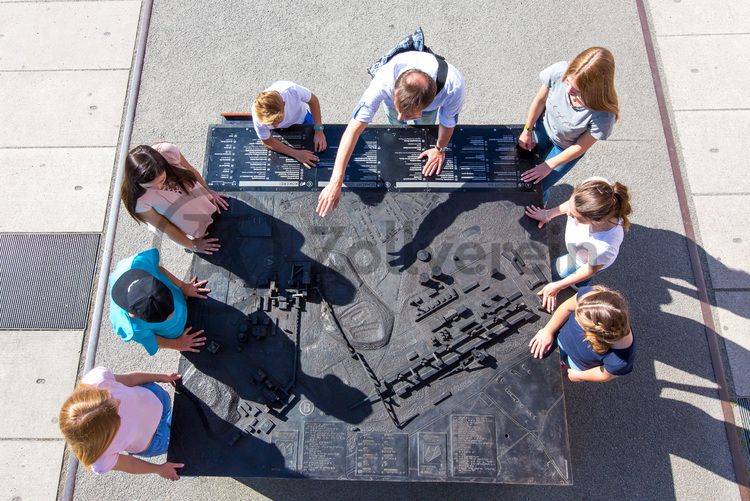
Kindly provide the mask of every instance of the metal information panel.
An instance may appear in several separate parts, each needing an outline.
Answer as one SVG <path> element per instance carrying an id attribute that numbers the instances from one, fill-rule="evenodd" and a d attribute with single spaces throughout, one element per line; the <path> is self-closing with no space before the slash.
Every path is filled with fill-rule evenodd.
<path id="1" fill-rule="evenodd" d="M 364 131 L 353 152 L 344 183 L 346 189 L 383 189 L 399 191 L 440 190 L 512 190 L 533 188 L 520 181 L 519 173 L 533 166 L 533 158 L 515 148 L 520 127 L 496 126 L 457 126 L 446 152 L 446 162 L 439 176 L 424 178 L 422 172 L 423 160 L 418 159 L 420 153 L 437 143 L 437 126 L 403 127 L 371 125 Z M 328 146 L 327 150 L 319 154 L 320 162 L 316 168 L 307 169 L 294 159 L 270 151 L 258 139 L 251 124 L 210 126 L 207 148 L 207 182 L 214 188 L 229 191 L 257 190 L 302 191 L 320 190 L 328 184 L 345 125 L 327 125 L 325 130 Z M 274 136 L 295 148 L 304 147 L 312 151 L 312 126 L 295 126 L 284 130 L 274 131 Z"/>
<path id="2" fill-rule="evenodd" d="M 325 155 L 318 169 L 307 170 L 257 146 L 246 124 L 211 127 L 206 177 L 213 188 L 224 185 L 231 207 L 215 219 L 209 234 L 220 238 L 221 251 L 211 256 L 194 255 L 192 274 L 209 280 L 210 299 L 189 301 L 189 326 L 205 330 L 209 340 L 200 353 L 185 353 L 179 364 L 183 379 L 175 396 L 169 460 L 184 463 L 183 475 L 403 481 L 571 484 L 569 446 L 558 354 L 539 360 L 531 358 L 527 342 L 547 320 L 535 294 L 550 277 L 545 234 L 523 215 L 525 204 L 540 204 L 541 194 L 516 185 L 525 161 L 486 151 L 503 151 L 505 126 L 464 127 L 453 146 L 452 161 L 438 180 L 424 181 L 414 158 L 430 141 L 431 128 L 371 128 L 349 169 L 351 183 L 366 183 L 343 193 L 339 208 L 324 219 L 314 213 L 320 184 L 327 180 Z M 327 126 L 329 151 L 334 149 L 341 126 Z M 433 184 L 455 182 L 462 186 L 435 190 Z M 503 189 L 487 189 L 486 183 L 507 183 Z M 295 137 L 309 138 L 308 131 L 297 129 Z"/>

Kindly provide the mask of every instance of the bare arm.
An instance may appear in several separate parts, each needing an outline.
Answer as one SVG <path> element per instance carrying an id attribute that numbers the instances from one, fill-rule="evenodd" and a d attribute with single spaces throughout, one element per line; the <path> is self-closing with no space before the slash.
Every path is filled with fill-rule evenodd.
<path id="1" fill-rule="evenodd" d="M 191 333 L 192 327 L 187 327 L 179 337 L 175 338 L 169 338 L 157 335 L 154 336 L 158 347 L 161 348 L 173 349 L 179 351 L 199 352 L 201 346 L 204 346 L 206 338 L 202 329 Z"/>
<path id="2" fill-rule="evenodd" d="M 546 85 L 542 85 L 539 89 L 530 106 L 527 116 L 525 124 L 528 128 L 532 128 L 544 111 L 549 90 L 549 89 Z M 519 143 L 524 149 L 531 150 L 535 145 L 532 133 L 524 128 L 519 137 Z"/>
<path id="3" fill-rule="evenodd" d="M 597 141 L 588 131 L 578 138 L 577 142 L 567 148 L 557 155 L 539 164 L 523 173 L 521 179 L 525 182 L 529 182 L 538 183 L 548 175 L 558 166 L 574 160 L 584 154 Z"/>
<path id="4" fill-rule="evenodd" d="M 313 120 L 314 126 L 317 128 L 322 125 L 322 121 L 320 105 L 318 98 L 313 94 L 311 94 L 311 98 L 308 103 Z M 315 130 L 313 142 L 315 151 L 318 152 L 324 151 L 327 147 L 327 143 L 324 131 L 322 130 Z"/>
<path id="5" fill-rule="evenodd" d="M 602 269 L 603 265 L 591 265 L 587 263 L 570 275 L 560 280 L 548 283 L 536 294 L 542 298 L 542 307 L 550 311 L 554 310 L 556 306 L 556 299 L 559 292 L 567 287 L 588 279 L 595 275 L 598 271 Z"/>
<path id="6" fill-rule="evenodd" d="M 343 183 L 345 172 L 356 144 L 361 135 L 368 125 L 367 123 L 352 119 L 349 123 L 342 137 L 337 154 L 334 165 L 332 176 L 329 184 L 334 184 L 340 187 Z"/>
<path id="7" fill-rule="evenodd" d="M 185 466 L 181 463 L 174 463 L 154 464 L 129 455 L 120 454 L 116 463 L 113 469 L 115 470 L 133 474 L 147 474 L 152 473 L 157 474 L 166 479 L 173 480 L 179 480 L 179 476 L 175 470 Z"/>
<path id="8" fill-rule="evenodd" d="M 606 382 L 616 378 L 617 376 L 610 373 L 602 366 L 598 366 L 584 371 L 580 371 L 573 369 L 568 369 L 568 377 L 573 382 L 579 382 L 583 381 L 594 382 Z"/>
<path id="9" fill-rule="evenodd" d="M 573 295 L 563 303 L 555 311 L 545 326 L 545 329 L 551 330 L 551 331 L 556 333 L 564 324 L 567 321 L 569 314 L 575 310 L 577 306 L 577 296 Z"/>
<path id="10" fill-rule="evenodd" d="M 145 212 L 139 213 L 142 219 L 167 235 L 172 240 L 178 244 L 188 249 L 198 252 L 204 253 L 209 255 L 221 248 L 217 238 L 207 238 L 205 237 L 193 240 L 187 237 L 187 235 L 169 220 L 152 208 Z"/>
<path id="11" fill-rule="evenodd" d="M 310 112 L 313 118 L 314 125 L 321 125 L 322 123 L 321 109 L 319 100 L 316 95 L 311 93 L 311 98 L 308 103 L 310 110 Z"/>
<path id="12" fill-rule="evenodd" d="M 325 216 L 337 207 L 338 204 L 346 170 L 357 141 L 368 124 L 352 118 L 343 134 L 335 161 L 331 178 L 328 184 L 320 194 L 316 211 L 321 216 Z"/>
<path id="13" fill-rule="evenodd" d="M 553 169 L 560 165 L 564 164 L 581 156 L 597 142 L 597 139 L 592 136 L 588 131 L 578 138 L 576 144 L 570 146 L 554 157 L 550 158 L 546 162 L 550 169 Z"/>
<path id="14" fill-rule="evenodd" d="M 568 318 L 571 312 L 575 311 L 577 304 L 577 298 L 574 296 L 564 302 L 553 314 L 545 326 L 539 330 L 529 343 L 533 357 L 540 358 L 549 351 L 553 343 L 556 334 L 564 324 Z"/>
<path id="15" fill-rule="evenodd" d="M 546 209 L 532 205 L 525 208 L 525 214 L 532 219 L 539 221 L 538 228 L 542 228 L 547 223 L 556 217 L 563 215 L 567 215 L 569 212 L 569 200 L 559 206 L 551 209 Z"/>
<path id="16" fill-rule="evenodd" d="M 175 276 L 165 268 L 159 265 L 159 270 L 177 287 L 182 291 L 183 288 L 187 283 L 181 280 Z M 183 293 L 184 295 L 184 290 Z"/>
<path id="17" fill-rule="evenodd" d="M 271 136 L 267 139 L 262 141 L 265 146 L 270 149 L 279 153 L 295 158 L 298 150 Z"/>
<path id="18" fill-rule="evenodd" d="M 161 382 L 170 383 L 180 378 L 179 374 L 174 373 L 170 374 L 137 372 L 130 372 L 132 373 L 118 374 L 113 374 L 116 381 L 126 386 L 132 387 L 154 382 Z"/>
<path id="19" fill-rule="evenodd" d="M 182 246 L 189 249 L 193 249 L 193 241 L 187 237 L 185 233 L 165 217 L 152 208 L 147 211 L 139 214 L 143 221 L 150 224 L 160 231 L 164 233 L 172 240 Z"/>
<path id="20" fill-rule="evenodd" d="M 177 286 L 186 298 L 193 297 L 204 299 L 206 299 L 204 293 L 211 292 L 211 288 L 206 288 L 207 280 L 199 280 L 195 276 L 190 282 L 186 282 L 178 278 L 162 266 L 159 266 L 160 271 L 165 274 L 170 281 L 176 286 Z"/>
<path id="21" fill-rule="evenodd" d="M 588 279 L 594 276 L 599 271 L 602 269 L 603 265 L 592 265 L 587 263 L 587 264 L 583 266 L 568 276 L 558 281 L 554 282 L 559 291 L 567 287 Z"/>
<path id="22" fill-rule="evenodd" d="M 310 151 L 302 149 L 296 149 L 271 136 L 267 139 L 262 141 L 266 147 L 281 154 L 286 155 L 300 162 L 304 167 L 309 168 L 314 167 L 320 158 Z"/>

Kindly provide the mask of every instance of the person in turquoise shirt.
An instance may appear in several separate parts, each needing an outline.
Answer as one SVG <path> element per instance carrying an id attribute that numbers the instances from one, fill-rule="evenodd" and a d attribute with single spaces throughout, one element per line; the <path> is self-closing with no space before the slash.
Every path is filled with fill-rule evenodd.
<path id="1" fill-rule="evenodd" d="M 191 327 L 184 328 L 188 319 L 186 297 L 205 298 L 210 289 L 206 288 L 207 280 L 199 281 L 197 277 L 188 282 L 184 282 L 159 265 L 160 256 L 158 250 L 153 248 L 122 260 L 118 263 L 109 278 L 111 298 L 110 317 L 115 332 L 126 342 L 135 341 L 143 345 L 149 355 L 153 355 L 161 348 L 197 352 L 205 343 L 204 330 L 191 332 Z"/>

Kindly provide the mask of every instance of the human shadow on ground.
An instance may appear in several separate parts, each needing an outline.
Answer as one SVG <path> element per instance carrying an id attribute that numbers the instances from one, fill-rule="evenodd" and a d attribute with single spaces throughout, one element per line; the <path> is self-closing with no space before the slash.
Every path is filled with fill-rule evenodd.
<path id="1" fill-rule="evenodd" d="M 263 447 L 254 449 L 258 437 L 269 438 L 263 431 L 249 432 L 250 440 L 241 439 L 231 446 L 232 437 L 244 426 L 237 406 L 244 401 L 262 411 L 257 417 L 259 421 L 268 418 L 281 428 L 298 430 L 303 420 L 301 403 L 306 401 L 311 411 L 351 424 L 361 423 L 372 411 L 372 404 L 364 401 L 368 395 L 349 385 L 332 373 L 316 377 L 304 372 L 301 365 L 299 348 L 283 326 L 274 322 L 274 313 L 254 312 L 255 324 L 250 324 L 247 314 L 222 302 L 210 298 L 205 300 L 193 299 L 189 305 L 189 324 L 206 331 L 207 343 L 198 353 L 185 352 L 180 362 L 180 372 L 183 376 L 183 392 L 176 394 L 174 420 L 181 429 L 193 432 L 173 437 L 173 447 L 201 453 L 197 455 L 188 455 L 193 463 L 187 474 L 232 476 L 239 475 L 277 476 L 299 476 L 293 472 L 281 471 L 275 462 L 279 455 L 264 456 L 273 445 L 263 441 Z M 242 325 L 250 325 L 246 333 L 239 330 Z M 292 427 L 282 425 L 288 422 Z"/>
<path id="2" fill-rule="evenodd" d="M 336 276 L 337 290 L 335 296 L 342 304 L 348 304 L 356 295 L 355 287 L 351 282 L 311 256 L 305 255 L 301 250 L 305 241 L 304 235 L 288 223 L 270 215 L 272 207 L 265 207 L 263 203 L 273 203 L 271 198 L 256 198 L 247 192 L 240 196 L 248 199 L 255 207 L 238 198 L 226 197 L 230 205 L 230 209 L 217 216 L 209 229 L 209 237 L 218 237 L 221 247 L 219 251 L 210 255 L 197 253 L 196 257 L 215 266 L 214 268 L 195 265 L 196 270 L 204 270 L 218 279 L 216 266 L 226 271 L 221 273 L 226 282 L 233 282 L 249 291 L 255 288 L 268 288 L 273 280 L 279 286 L 284 287 L 290 282 L 293 264 L 310 263 L 313 276 L 325 274 Z M 228 290 L 220 289 L 210 295 L 226 302 Z M 317 302 L 321 299 L 313 295 L 308 297 L 308 301 Z"/>
<path id="3" fill-rule="evenodd" d="M 413 235 L 406 239 L 401 248 L 391 253 L 390 265 L 402 272 L 414 264 L 419 250 L 427 248 L 441 235 L 456 222 L 457 218 L 463 214 L 484 206 L 488 211 L 508 207 L 525 207 L 533 197 L 529 197 L 528 193 L 492 191 L 482 191 L 478 192 L 451 192 L 446 195 L 444 200 L 440 202 L 422 219 Z M 515 211 L 503 210 L 497 217 L 513 217 L 527 232 L 534 241 L 546 243 L 545 235 L 538 235 L 530 230 L 536 229 L 536 223 L 525 217 L 519 218 Z"/>
<path id="4" fill-rule="evenodd" d="M 211 228 L 211 235 L 218 237 L 222 246 L 220 251 L 212 255 L 195 255 L 192 273 L 208 280 L 212 290 L 208 299 L 189 300 L 188 326 L 206 331 L 207 343 L 198 353 L 184 352 L 180 364 L 185 394 L 176 398 L 176 406 L 183 410 L 183 399 L 192 402 L 192 409 L 174 416 L 179 429 L 195 431 L 194 435 L 176 435 L 173 447 L 193 451 L 190 460 L 194 465 L 187 474 L 282 476 L 299 476 L 278 467 L 279 453 L 290 461 L 292 439 L 285 440 L 267 460 L 263 454 L 276 445 L 265 443 L 272 436 L 263 431 L 250 431 L 251 440 L 240 439 L 235 445 L 229 445 L 238 428 L 245 429 L 237 405 L 246 401 L 261 410 L 254 430 L 259 430 L 265 417 L 278 427 L 297 432 L 303 417 L 299 405 L 305 401 L 305 412 L 315 412 L 351 424 L 360 424 L 372 411 L 371 403 L 365 401 L 367 395 L 332 373 L 318 377 L 305 373 L 302 368 L 300 340 L 310 318 L 309 308 L 320 309 L 321 298 L 316 287 L 318 277 L 326 277 L 326 283 L 334 288 L 326 299 L 337 304 L 349 304 L 357 292 L 347 277 L 303 254 L 304 236 L 288 224 L 236 198 L 228 198 L 230 209 L 216 218 Z M 304 295 L 300 288 L 305 272 L 293 274 L 292 265 L 309 265 L 309 285 Z M 272 285 L 277 289 L 275 301 L 271 301 Z M 265 445 L 254 449 L 259 436 Z M 284 305 L 278 299 L 282 297 L 294 304 Z M 289 421 L 292 426 L 281 426 Z"/>
<path id="5" fill-rule="evenodd" d="M 616 262 L 595 277 L 594 282 L 622 291 L 629 303 L 638 352 L 633 373 L 603 384 L 565 382 L 565 398 L 572 459 L 571 467 L 574 483 L 572 487 L 492 485 L 488 484 L 351 482 L 345 484 L 307 479 L 303 486 L 263 479 L 243 480 L 245 484 L 271 498 L 284 498 L 303 491 L 325 493 L 325 498 L 392 499 L 432 499 L 441 497 L 482 500 L 499 496 L 517 498 L 583 499 L 600 496 L 603 485 L 617 485 L 617 491 L 606 493 L 609 499 L 678 499 L 675 473 L 690 468 L 709 471 L 717 488 L 726 488 L 735 479 L 727 444 L 727 431 L 720 414 L 718 396 L 706 340 L 706 331 L 696 305 L 697 298 L 685 237 L 675 231 L 651 228 L 635 223 L 626 235 Z M 556 196 L 558 203 L 569 197 L 572 187 L 563 185 L 563 197 Z M 550 231 L 550 239 L 563 239 L 563 233 Z M 742 348 L 725 341 L 732 348 L 742 352 Z M 729 433 L 742 432 L 736 425 Z M 534 226 L 530 231 L 546 234 Z M 320 494 L 309 499 L 324 499 Z M 748 312 L 736 312 L 745 318 Z"/>
<path id="6" fill-rule="evenodd" d="M 685 237 L 675 231 L 651 228 L 635 223 L 626 234 L 615 264 L 595 276 L 593 281 L 621 291 L 629 302 L 632 326 L 637 344 L 635 372 L 606 384 L 566 383 L 566 400 L 574 470 L 583 473 L 575 476 L 577 488 L 584 492 L 595 492 L 598 476 L 588 472 L 617 474 L 623 497 L 675 499 L 674 484 L 675 459 L 696 465 L 730 481 L 735 481 L 726 440 L 726 431 L 718 410 L 718 397 L 706 339 L 706 329 L 696 305 L 697 295 Z M 557 231 L 550 231 L 551 247 L 563 252 L 564 220 L 560 218 Z M 639 457 L 636 469 L 620 476 L 623 457 Z M 561 190 L 562 200 L 568 199 L 572 186 L 563 185 Z M 716 260 L 699 247 L 706 260 Z M 624 456 L 611 453 L 621 447 Z M 734 312 L 746 318 L 748 312 Z M 742 431 L 736 426 L 730 433 Z"/>

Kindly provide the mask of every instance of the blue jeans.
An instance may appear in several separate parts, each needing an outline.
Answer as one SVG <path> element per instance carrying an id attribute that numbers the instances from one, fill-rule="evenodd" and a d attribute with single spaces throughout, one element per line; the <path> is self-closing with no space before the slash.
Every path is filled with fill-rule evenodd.
<path id="1" fill-rule="evenodd" d="M 547 160 L 560 154 L 564 149 L 553 143 L 549 137 L 544 126 L 542 116 L 537 121 L 533 132 L 539 154 Z M 549 173 L 542 181 L 543 197 L 544 206 L 546 207 L 549 197 L 549 189 L 558 182 L 568 171 L 572 169 L 575 165 L 583 156 L 583 155 L 566 163 L 558 166 Z"/>
<path id="2" fill-rule="evenodd" d="M 438 109 L 428 112 L 423 112 L 421 117 L 418 119 L 413 121 L 415 125 L 434 125 L 437 119 Z M 398 112 L 394 109 L 387 106 L 383 103 L 384 111 L 390 125 L 407 125 L 407 121 L 398 120 Z"/>
<path id="3" fill-rule="evenodd" d="M 559 353 L 561 361 L 568 367 L 575 370 L 582 371 L 582 369 L 576 364 L 574 362 L 565 350 L 563 346 L 559 341 L 559 336 L 556 336 L 555 343 L 559 349 Z"/>
<path id="4" fill-rule="evenodd" d="M 580 267 L 574 255 L 570 254 L 566 254 L 559 257 L 553 261 L 551 270 L 553 282 L 554 281 L 560 280 L 570 275 L 579 269 Z M 578 287 L 588 286 L 591 281 L 591 278 L 574 284 Z"/>
<path id="5" fill-rule="evenodd" d="M 313 125 L 314 123 L 314 121 L 310 111 L 308 111 L 305 116 L 302 123 L 304 124 L 308 124 Z"/>
<path id="6" fill-rule="evenodd" d="M 170 436 L 170 430 L 172 415 L 172 409 L 170 396 L 161 386 L 155 383 L 148 383 L 140 386 L 149 390 L 157 396 L 162 404 L 163 409 L 161 419 L 154 434 L 153 438 L 147 449 L 134 455 L 145 457 L 151 457 L 160 455 L 166 453 L 168 449 Z"/>

